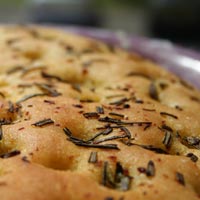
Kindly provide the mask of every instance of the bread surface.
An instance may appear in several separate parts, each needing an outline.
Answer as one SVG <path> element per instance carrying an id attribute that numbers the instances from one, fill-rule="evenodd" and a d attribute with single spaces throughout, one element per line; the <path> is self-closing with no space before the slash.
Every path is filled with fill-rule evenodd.
<path id="1" fill-rule="evenodd" d="M 6 26 L 0 28 L 0 190 L 0 200 L 26 199 L 33 200 L 73 200 L 95 199 L 100 200 L 114 200 L 143 199 L 154 200 L 158 199 L 169 200 L 200 199 L 200 92 L 179 78 L 154 63 L 139 56 L 95 40 L 63 32 L 55 29 L 33 26 Z"/>

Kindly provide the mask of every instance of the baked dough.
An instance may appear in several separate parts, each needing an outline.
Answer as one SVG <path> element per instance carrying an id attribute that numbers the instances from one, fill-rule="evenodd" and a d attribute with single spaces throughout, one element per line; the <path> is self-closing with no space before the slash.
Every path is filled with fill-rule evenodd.
<path id="1" fill-rule="evenodd" d="M 139 56 L 95 40 L 63 32 L 55 29 L 33 26 L 5 26 L 0 28 L 0 190 L 0 200 L 7 200 L 27 199 L 32 200 L 86 200 L 122 200 L 143 199 L 154 200 L 158 199 L 169 200 L 200 199 L 200 92 L 179 78 L 154 63 Z"/>

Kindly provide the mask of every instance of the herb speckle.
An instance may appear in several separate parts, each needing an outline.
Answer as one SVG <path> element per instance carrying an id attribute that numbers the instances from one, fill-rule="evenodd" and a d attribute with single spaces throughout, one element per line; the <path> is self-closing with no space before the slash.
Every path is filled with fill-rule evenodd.
<path id="1" fill-rule="evenodd" d="M 183 174 L 179 173 L 180 172 L 176 172 L 176 179 L 180 184 L 184 186 L 185 184 L 185 182 Z"/>
<path id="2" fill-rule="evenodd" d="M 42 127 L 49 124 L 53 124 L 54 122 L 52 119 L 48 118 L 49 119 L 45 119 L 34 123 L 32 125 L 39 127 Z"/>
<path id="3" fill-rule="evenodd" d="M 146 174 L 147 176 L 152 177 L 150 176 L 155 176 L 155 166 L 153 161 L 151 160 L 150 160 L 147 165 Z"/>

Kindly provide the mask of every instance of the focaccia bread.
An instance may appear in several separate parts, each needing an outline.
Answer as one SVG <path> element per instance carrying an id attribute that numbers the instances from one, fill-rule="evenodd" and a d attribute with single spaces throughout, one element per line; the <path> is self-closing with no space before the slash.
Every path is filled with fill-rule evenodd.
<path id="1" fill-rule="evenodd" d="M 134 199 L 163 200 L 191 200 L 200 199 L 200 92 L 178 77 L 153 63 L 137 55 L 129 53 L 115 47 L 90 39 L 47 28 L 32 26 L 6 26 L 0 28 L 0 190 L 0 200 L 84 200 L 130 200 Z"/>

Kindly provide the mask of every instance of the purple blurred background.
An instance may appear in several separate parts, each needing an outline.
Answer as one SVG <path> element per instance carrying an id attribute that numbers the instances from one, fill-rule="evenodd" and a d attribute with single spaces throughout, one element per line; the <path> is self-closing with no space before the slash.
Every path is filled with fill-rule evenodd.
<path id="1" fill-rule="evenodd" d="M 104 41 L 118 45 L 131 51 L 135 51 L 159 63 L 200 88 L 200 82 L 198 78 L 200 74 L 200 56 L 198 52 L 200 49 L 200 17 L 199 13 L 200 7 L 200 0 L 111 0 L 0 0 L 0 23 L 27 23 L 52 24 L 61 27 L 65 27 L 65 30 L 69 30 L 77 32 L 81 34 L 100 39 Z"/>

